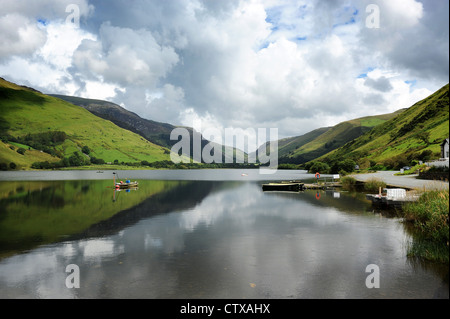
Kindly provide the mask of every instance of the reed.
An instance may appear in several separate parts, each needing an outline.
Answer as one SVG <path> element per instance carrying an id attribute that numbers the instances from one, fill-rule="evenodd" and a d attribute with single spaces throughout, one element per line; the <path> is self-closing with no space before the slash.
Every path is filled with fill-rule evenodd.
<path id="1" fill-rule="evenodd" d="M 380 186 L 382 190 L 383 189 L 386 187 L 386 183 L 379 179 L 374 178 L 370 178 L 372 179 L 369 179 L 365 182 L 364 187 L 365 191 L 378 193 Z"/>
<path id="2" fill-rule="evenodd" d="M 446 261 L 448 264 L 449 254 L 448 246 L 449 244 L 449 190 L 431 190 L 423 193 L 417 201 L 405 204 L 403 209 L 405 220 L 413 223 L 415 229 L 418 233 L 419 238 L 411 248 L 408 254 L 438 261 Z"/>
<path id="3" fill-rule="evenodd" d="M 354 189 L 356 185 L 357 180 L 354 178 L 350 176 L 345 176 L 341 178 L 340 181 L 342 185 L 343 189 L 348 190 L 354 190 Z"/>

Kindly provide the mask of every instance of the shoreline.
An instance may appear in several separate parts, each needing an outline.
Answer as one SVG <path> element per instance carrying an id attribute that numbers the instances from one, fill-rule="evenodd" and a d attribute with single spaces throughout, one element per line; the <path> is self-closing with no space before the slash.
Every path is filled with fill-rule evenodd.
<path id="1" fill-rule="evenodd" d="M 431 190 L 449 190 L 449 182 L 433 180 L 424 180 L 415 178 L 419 175 L 394 175 L 401 171 L 378 171 L 374 173 L 353 174 L 347 175 L 352 177 L 356 180 L 360 182 L 365 182 L 372 179 L 382 180 L 387 186 L 405 188 L 412 190 L 424 191 Z"/>

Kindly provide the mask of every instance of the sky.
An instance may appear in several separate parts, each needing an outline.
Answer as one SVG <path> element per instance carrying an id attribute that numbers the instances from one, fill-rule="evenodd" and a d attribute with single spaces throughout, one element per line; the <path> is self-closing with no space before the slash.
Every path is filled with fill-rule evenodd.
<path id="1" fill-rule="evenodd" d="M 320 127 L 330 126 L 358 117 L 388 113 L 408 107 L 431 94 L 449 82 L 449 0 L 169 0 L 0 0 L 0 76 L 12 82 L 33 87 L 47 94 L 63 94 L 112 101 L 145 118 L 174 125 L 193 126 L 201 120 L 202 130 L 211 127 L 221 130 L 228 128 L 252 129 L 277 128 L 279 138 L 302 135 Z"/>

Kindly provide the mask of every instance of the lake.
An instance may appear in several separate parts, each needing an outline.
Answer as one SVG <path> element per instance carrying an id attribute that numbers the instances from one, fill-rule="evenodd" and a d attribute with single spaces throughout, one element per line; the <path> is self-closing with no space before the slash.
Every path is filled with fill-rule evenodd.
<path id="1" fill-rule="evenodd" d="M 263 192 L 261 185 L 267 180 L 313 180 L 314 176 L 303 171 L 278 171 L 272 175 L 260 175 L 257 170 L 232 170 L 118 171 L 118 179 L 139 180 L 139 189 L 125 191 L 114 191 L 111 171 L 1 172 L 0 192 L 0 298 L 86 298 L 215 299 L 374 298 L 449 298 L 448 266 L 418 261 L 407 257 L 407 250 L 413 238 L 400 219 L 386 216 L 373 208 L 362 193 L 331 190 L 295 192 Z"/>

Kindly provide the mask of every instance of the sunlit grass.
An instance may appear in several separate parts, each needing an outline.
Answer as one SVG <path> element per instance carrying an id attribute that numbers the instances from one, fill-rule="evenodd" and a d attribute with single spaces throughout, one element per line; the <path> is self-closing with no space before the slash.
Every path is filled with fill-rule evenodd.
<path id="1" fill-rule="evenodd" d="M 416 202 L 408 203 L 404 205 L 403 210 L 405 219 L 413 224 L 415 229 L 418 233 L 418 238 L 410 248 L 409 255 L 439 261 L 444 261 L 448 262 L 449 248 L 449 189 L 445 190 L 431 190 L 424 192 Z"/>

